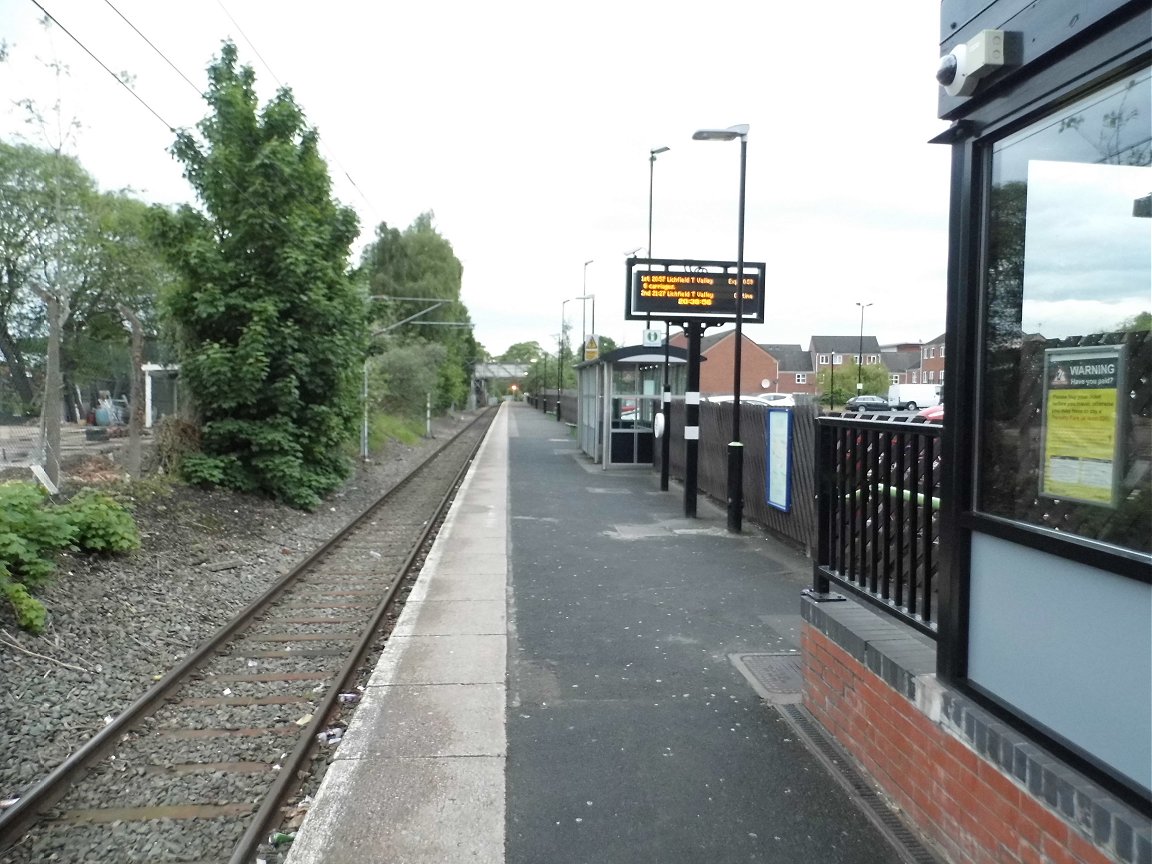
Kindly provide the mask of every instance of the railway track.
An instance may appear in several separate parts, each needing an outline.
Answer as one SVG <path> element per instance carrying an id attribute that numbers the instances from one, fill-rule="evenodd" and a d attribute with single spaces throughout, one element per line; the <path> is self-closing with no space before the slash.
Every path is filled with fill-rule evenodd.
<path id="1" fill-rule="evenodd" d="M 0 817 L 0 864 L 163 862 L 251 864 L 268 853 L 267 837 L 283 819 L 281 804 L 317 769 L 321 771 L 358 701 L 355 683 L 364 661 L 390 629 L 435 530 L 496 412 L 490 410 L 473 422 L 215 634 Z"/>

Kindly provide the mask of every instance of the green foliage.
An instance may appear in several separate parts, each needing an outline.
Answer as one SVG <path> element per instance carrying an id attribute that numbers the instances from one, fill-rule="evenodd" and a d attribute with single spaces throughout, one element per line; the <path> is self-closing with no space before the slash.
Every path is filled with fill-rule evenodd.
<path id="1" fill-rule="evenodd" d="M 386 413 L 406 418 L 424 417 L 428 395 L 434 392 L 440 383 L 440 371 L 446 364 L 447 349 L 445 345 L 416 341 L 406 344 L 395 343 L 368 361 L 369 389 L 373 406 Z"/>
<path id="2" fill-rule="evenodd" d="M 1127 318 L 1118 323 L 1113 329 L 1119 331 L 1141 331 L 1152 330 L 1152 312 L 1144 311 Z"/>
<path id="3" fill-rule="evenodd" d="M 842 406 L 845 401 L 857 394 L 857 367 L 852 356 L 845 355 L 843 364 L 837 365 L 831 373 L 829 367 L 820 368 L 817 378 L 820 403 L 826 408 L 829 404 L 829 393 L 831 392 L 833 405 Z M 862 387 L 861 393 L 868 395 L 887 396 L 891 373 L 882 364 L 866 364 L 859 369 Z"/>
<path id="4" fill-rule="evenodd" d="M 387 441 L 391 440 L 407 445 L 413 445 L 420 441 L 425 431 L 423 423 L 415 419 L 385 414 L 377 414 L 372 417 L 369 432 L 369 447 L 371 452 L 377 452 L 382 449 Z"/>
<path id="5" fill-rule="evenodd" d="M 53 574 L 55 566 L 50 555 L 73 544 L 77 535 L 76 528 L 59 508 L 47 507 L 48 501 L 46 494 L 39 486 L 24 482 L 0 483 L 0 565 L 4 566 L 9 578 L 33 587 L 43 584 Z"/>
<path id="6" fill-rule="evenodd" d="M 38 635 L 42 632 L 46 618 L 46 609 L 40 601 L 32 597 L 24 585 L 16 582 L 6 581 L 2 568 L 0 568 L 0 590 L 9 601 L 16 615 L 18 625 L 23 629 Z"/>
<path id="7" fill-rule="evenodd" d="M 56 571 L 55 554 L 65 548 L 104 553 L 128 552 L 140 547 L 139 532 L 128 510 L 112 496 L 92 490 L 83 490 L 70 501 L 61 505 L 52 505 L 42 487 L 26 482 L 0 483 L 0 594 L 7 598 L 15 612 L 20 626 L 33 632 L 41 632 L 46 614 L 43 606 L 28 590 L 44 585 Z"/>
<path id="8" fill-rule="evenodd" d="M 83 550 L 105 553 L 119 553 L 137 550 L 140 545 L 140 535 L 134 520 L 124 505 L 110 496 L 91 489 L 84 489 L 59 509 L 76 530 L 75 544 Z"/>
<path id="9" fill-rule="evenodd" d="M 230 456 L 213 456 L 200 453 L 186 455 L 180 464 L 180 477 L 190 484 L 204 486 L 227 486 L 236 487 L 242 480 L 244 475 L 240 468 L 239 460 Z"/>
<path id="10" fill-rule="evenodd" d="M 538 360 L 546 353 L 537 341 L 514 343 L 502 354 L 497 358 L 499 362 L 510 363 L 531 363 Z"/>
<path id="11" fill-rule="evenodd" d="M 382 223 L 377 229 L 376 240 L 364 249 L 358 276 L 371 298 L 371 330 L 393 345 L 414 343 L 440 345 L 444 351 L 437 360 L 435 384 L 425 392 L 433 393 L 433 406 L 439 411 L 452 405 L 461 406 L 468 397 L 473 363 L 485 353 L 471 335 L 467 310 L 459 300 L 463 268 L 448 242 L 433 226 L 433 213 L 422 213 L 403 233 Z"/>
<path id="12" fill-rule="evenodd" d="M 348 249 L 357 232 L 355 215 L 332 200 L 327 169 L 318 152 L 318 138 L 285 88 L 259 112 L 251 67 L 238 67 L 236 47 L 227 42 L 209 72 L 211 114 L 199 124 L 202 141 L 182 132 L 173 148 L 203 205 L 203 212 L 186 207 L 174 214 L 155 211 L 156 226 L 181 280 L 162 298 L 178 332 L 182 382 L 189 388 L 202 420 L 202 455 L 186 457 L 180 472 L 190 480 L 257 492 L 305 509 L 312 508 L 348 474 L 342 447 L 353 437 L 360 412 L 358 384 L 366 339 L 363 303 L 347 270 Z"/>
<path id="13" fill-rule="evenodd" d="M 35 290 L 48 290 L 65 299 L 76 291 L 89 267 L 92 247 L 92 209 L 95 196 L 95 183 L 75 159 L 56 151 L 0 142 L 0 263 L 0 338 L 6 364 L 11 368 L 9 379 L 25 410 L 39 400 L 33 377 L 39 365 L 29 354 L 29 345 L 42 341 L 47 333 L 45 304 Z"/>

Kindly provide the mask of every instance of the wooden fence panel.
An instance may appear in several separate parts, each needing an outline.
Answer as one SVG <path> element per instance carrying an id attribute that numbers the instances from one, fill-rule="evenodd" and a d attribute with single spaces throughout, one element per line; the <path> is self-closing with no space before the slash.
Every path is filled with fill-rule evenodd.
<path id="1" fill-rule="evenodd" d="M 816 521 L 815 480 L 813 473 L 816 418 L 820 410 L 815 404 L 798 406 L 792 409 L 791 459 L 791 506 L 788 513 L 767 505 L 766 484 L 766 425 L 768 412 L 763 406 L 741 404 L 741 438 L 745 448 L 743 469 L 744 515 L 746 519 L 795 544 L 809 554 L 814 550 Z M 724 505 L 727 497 L 727 451 L 731 436 L 731 405 L 704 402 L 700 407 L 700 432 L 697 479 L 699 492 Z M 671 408 L 671 433 L 660 444 L 670 441 L 669 476 L 683 484 L 685 465 L 683 429 L 686 410 L 683 399 L 674 399 Z M 653 470 L 660 471 L 659 444 Z"/>

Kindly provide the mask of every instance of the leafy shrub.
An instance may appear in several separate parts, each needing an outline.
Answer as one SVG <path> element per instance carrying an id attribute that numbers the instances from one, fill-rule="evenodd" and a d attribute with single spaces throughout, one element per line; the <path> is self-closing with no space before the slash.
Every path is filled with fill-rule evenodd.
<path id="1" fill-rule="evenodd" d="M 186 455 L 180 465 L 180 476 L 187 482 L 194 485 L 205 486 L 222 485 L 226 475 L 224 458 L 210 456 L 203 454 L 195 453 Z"/>
<path id="2" fill-rule="evenodd" d="M 76 529 L 76 545 L 83 550 L 105 553 L 112 553 L 134 551 L 140 547 L 139 531 L 132 516 L 123 505 L 112 497 L 92 489 L 84 489 L 59 509 Z"/>
<path id="3" fill-rule="evenodd" d="M 31 595 L 30 590 L 43 585 L 56 571 L 55 553 L 66 548 L 109 553 L 130 551 L 139 548 L 140 540 L 138 529 L 126 508 L 112 496 L 89 489 L 82 491 L 66 504 L 53 506 L 40 486 L 24 482 L 0 483 L 0 592 L 10 603 L 22 628 L 38 633 L 43 629 L 46 613 L 42 603 Z"/>
<path id="4" fill-rule="evenodd" d="M 0 485 L 0 562 L 6 569 L 10 579 L 35 587 L 46 581 L 55 570 L 51 554 L 72 545 L 76 536 L 76 528 L 59 508 L 46 507 L 47 495 L 39 486 L 25 482 L 7 482 Z"/>
<path id="5" fill-rule="evenodd" d="M 4 582 L 0 575 L 0 590 L 7 598 L 15 611 L 17 622 L 22 629 L 38 634 L 42 632 L 46 618 L 46 611 L 42 603 L 30 595 L 24 585 L 14 582 Z"/>

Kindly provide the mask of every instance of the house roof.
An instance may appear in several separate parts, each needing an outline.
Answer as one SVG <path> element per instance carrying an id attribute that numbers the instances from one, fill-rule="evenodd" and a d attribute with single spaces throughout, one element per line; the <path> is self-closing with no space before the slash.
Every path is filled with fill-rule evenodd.
<path id="1" fill-rule="evenodd" d="M 812 336 L 809 349 L 811 353 L 838 353 L 855 355 L 862 348 L 862 353 L 880 353 L 880 346 L 876 337 L 865 335 L 862 340 L 858 334 L 857 336 Z"/>
<path id="2" fill-rule="evenodd" d="M 932 345 L 943 344 L 945 341 L 946 333 L 943 333 L 934 339 L 927 342 L 923 344 L 927 345 Z"/>
<path id="3" fill-rule="evenodd" d="M 903 372 L 920 367 L 920 356 L 919 352 L 915 353 L 903 352 L 886 352 L 881 355 L 881 360 L 883 364 L 890 372 L 895 373 Z"/>
<path id="4" fill-rule="evenodd" d="M 576 368 L 581 368 L 601 364 L 649 364 L 662 363 L 665 358 L 665 351 L 663 346 L 655 347 L 635 345 L 621 347 L 601 355 L 596 359 L 575 364 Z M 669 363 L 674 365 L 687 363 L 687 353 L 686 349 L 669 345 L 667 351 Z"/>
<path id="5" fill-rule="evenodd" d="M 809 372 L 813 370 L 811 354 L 803 349 L 800 344 L 763 344 L 759 346 L 777 361 L 780 372 Z"/>
<path id="6" fill-rule="evenodd" d="M 713 346 L 735 332 L 733 331 L 722 331 L 711 335 L 704 335 L 701 339 L 701 352 L 702 354 L 710 350 Z"/>

